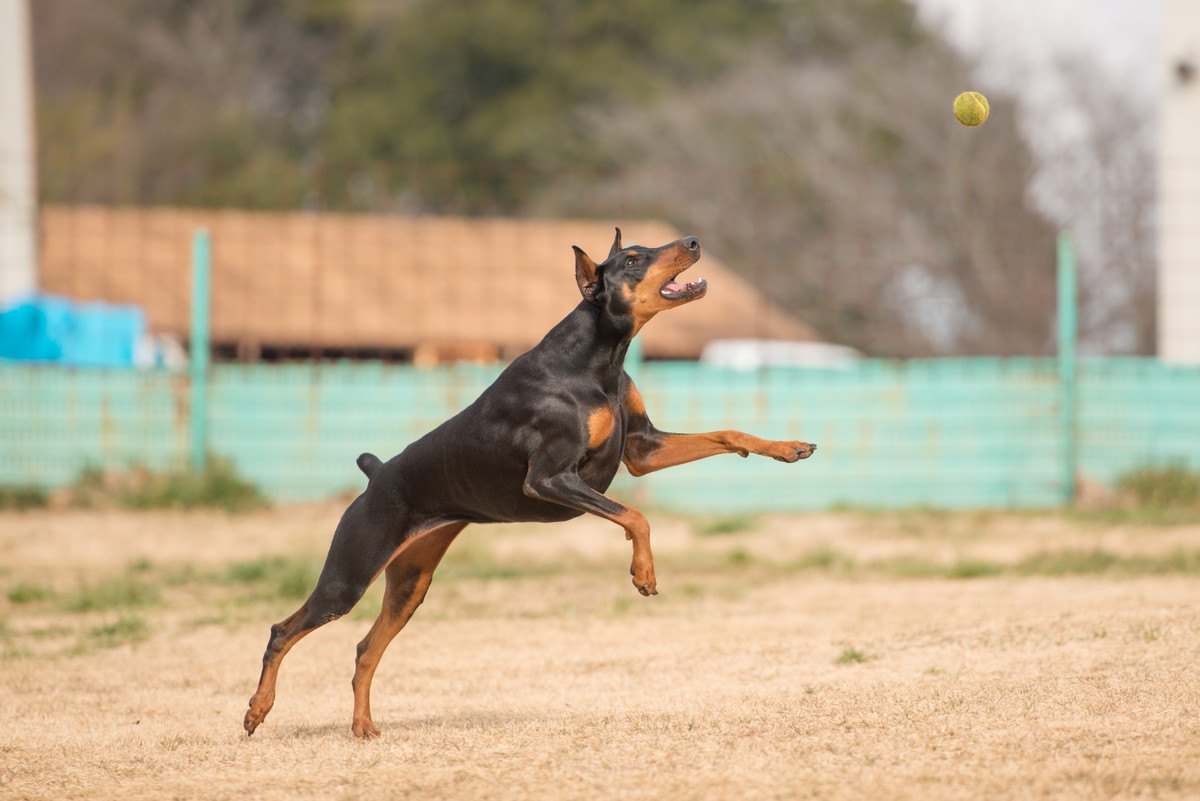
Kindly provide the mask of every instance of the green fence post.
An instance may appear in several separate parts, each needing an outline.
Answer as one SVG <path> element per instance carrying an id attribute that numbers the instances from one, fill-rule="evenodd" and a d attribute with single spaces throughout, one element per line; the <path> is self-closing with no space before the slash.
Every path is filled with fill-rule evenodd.
<path id="1" fill-rule="evenodd" d="M 1074 503 L 1077 471 L 1078 433 L 1076 417 L 1077 407 L 1077 365 L 1076 350 L 1077 328 L 1077 288 L 1075 252 L 1069 233 L 1063 231 L 1058 237 L 1057 260 L 1058 338 L 1058 365 L 1060 384 L 1060 409 L 1063 438 L 1062 467 L 1062 492 L 1063 502 L 1068 505 Z"/>
<path id="2" fill-rule="evenodd" d="M 210 306 L 210 281 L 211 253 L 209 232 L 205 229 L 198 229 L 193 233 L 192 248 L 192 304 L 190 350 L 190 382 L 191 396 L 190 419 L 190 458 L 192 470 L 199 471 L 205 470 L 208 447 L 208 405 Z"/>

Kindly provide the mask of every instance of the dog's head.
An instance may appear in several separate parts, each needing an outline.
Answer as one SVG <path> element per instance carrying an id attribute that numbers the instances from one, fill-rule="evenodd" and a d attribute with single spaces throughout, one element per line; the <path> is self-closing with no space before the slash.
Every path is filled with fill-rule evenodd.
<path id="1" fill-rule="evenodd" d="M 680 284 L 677 277 L 700 259 L 701 247 L 698 237 L 688 236 L 657 248 L 634 245 L 622 247 L 621 232 L 617 227 L 614 242 L 605 261 L 597 265 L 580 247 L 575 247 L 577 284 L 584 299 L 613 315 L 631 318 L 634 335 L 651 318 L 659 312 L 685 304 L 703 297 L 707 291 L 707 282 L 703 278 Z"/>

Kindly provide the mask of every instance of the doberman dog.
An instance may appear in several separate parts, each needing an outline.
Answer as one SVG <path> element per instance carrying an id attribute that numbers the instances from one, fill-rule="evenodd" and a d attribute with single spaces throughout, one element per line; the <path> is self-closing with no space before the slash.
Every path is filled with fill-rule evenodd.
<path id="1" fill-rule="evenodd" d="M 701 244 L 693 235 L 657 248 L 622 246 L 620 228 L 606 260 L 599 265 L 575 246 L 575 276 L 583 300 L 532 349 L 514 360 L 475 402 L 385 463 L 366 452 L 357 461 L 369 484 L 342 515 L 315 590 L 295 613 L 272 627 L 259 683 L 244 719 L 244 729 L 252 735 L 273 706 L 277 673 L 284 655 L 307 633 L 349 612 L 382 571 L 387 576 L 381 613 L 357 648 L 352 729 L 357 737 L 377 737 L 369 706 L 370 684 L 384 650 L 422 603 L 436 567 L 456 536 L 470 523 L 564 521 L 588 512 L 620 525 L 632 544 L 632 583 L 644 597 L 657 594 L 648 523 L 643 513 L 604 496 L 622 461 L 634 476 L 724 453 L 757 454 L 792 463 L 810 456 L 817 446 L 799 441 L 768 441 L 733 430 L 694 434 L 663 433 L 650 422 L 641 395 L 622 366 L 632 339 L 654 315 L 706 296 L 705 279 L 680 284 L 676 278 L 700 258 Z"/>

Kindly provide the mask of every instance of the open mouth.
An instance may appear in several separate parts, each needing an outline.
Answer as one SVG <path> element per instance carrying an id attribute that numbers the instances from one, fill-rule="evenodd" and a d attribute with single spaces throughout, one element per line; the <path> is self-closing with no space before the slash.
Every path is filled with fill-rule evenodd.
<path id="1" fill-rule="evenodd" d="M 701 277 L 694 281 L 681 284 L 674 279 L 667 282 L 660 290 L 660 295 L 668 300 L 675 301 L 690 300 L 703 296 L 707 290 L 707 281 Z"/>

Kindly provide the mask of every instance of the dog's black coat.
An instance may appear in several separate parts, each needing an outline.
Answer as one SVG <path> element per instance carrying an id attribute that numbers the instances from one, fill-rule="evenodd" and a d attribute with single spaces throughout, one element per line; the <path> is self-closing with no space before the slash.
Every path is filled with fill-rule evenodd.
<path id="1" fill-rule="evenodd" d="M 368 452 L 358 457 L 358 466 L 369 478 L 367 489 L 352 502 L 340 520 L 315 590 L 296 614 L 272 628 L 259 687 L 244 725 L 251 734 L 273 704 L 275 672 L 283 655 L 303 634 L 350 611 L 385 566 L 390 582 L 380 619 L 392 627 L 379 645 L 369 645 L 376 628 L 360 645 L 356 689 L 355 733 L 369 736 L 374 733 L 359 676 L 369 685 L 375 662 L 364 668 L 363 654 L 375 647 L 374 660 L 419 604 L 437 563 L 450 541 L 466 523 L 565 521 L 589 511 L 623 525 L 634 544 L 636 586 L 644 595 L 655 592 L 646 518 L 604 495 L 628 451 L 643 460 L 671 439 L 707 438 L 705 447 L 644 468 L 646 472 L 719 452 L 759 452 L 787 462 L 806 457 L 816 447 L 803 443 L 772 443 L 732 431 L 707 435 L 671 435 L 658 431 L 650 422 L 623 364 L 633 335 L 658 311 L 704 296 L 704 280 L 681 287 L 673 279 L 700 258 L 700 241 L 691 236 L 658 248 L 621 247 L 619 228 L 607 260 L 598 266 L 576 247 L 576 277 L 583 300 L 532 349 L 512 362 L 473 403 L 384 463 Z M 432 531 L 448 532 L 444 543 L 418 557 L 398 557 L 410 542 Z"/>

